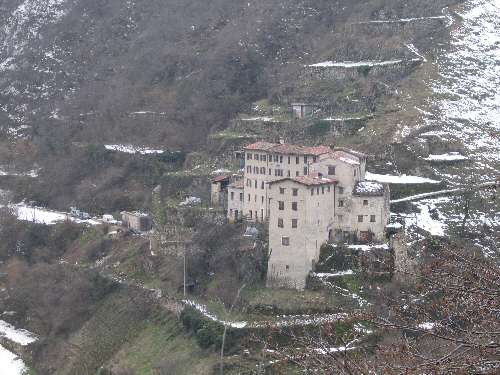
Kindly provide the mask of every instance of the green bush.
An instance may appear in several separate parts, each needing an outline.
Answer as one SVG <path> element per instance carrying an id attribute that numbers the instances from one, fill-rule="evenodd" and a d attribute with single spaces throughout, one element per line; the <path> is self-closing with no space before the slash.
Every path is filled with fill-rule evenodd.
<path id="1" fill-rule="evenodd" d="M 319 120 L 312 125 L 307 129 L 307 133 L 312 136 L 321 136 L 327 134 L 330 130 L 330 122 L 322 120 Z"/>

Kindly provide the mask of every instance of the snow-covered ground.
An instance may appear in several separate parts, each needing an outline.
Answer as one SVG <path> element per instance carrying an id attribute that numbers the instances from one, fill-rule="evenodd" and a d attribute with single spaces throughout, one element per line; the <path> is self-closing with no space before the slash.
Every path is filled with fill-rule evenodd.
<path id="1" fill-rule="evenodd" d="M 33 207 L 22 203 L 14 205 L 10 206 L 14 215 L 16 215 L 19 220 L 26 221 L 39 224 L 52 225 L 69 220 L 76 223 L 81 224 L 98 225 L 103 222 L 94 219 L 82 220 L 74 218 L 68 213 L 50 210 L 45 208 Z"/>
<path id="2" fill-rule="evenodd" d="M 441 181 L 434 180 L 427 178 L 416 176 L 411 176 L 403 174 L 399 176 L 393 175 L 385 175 L 377 174 L 366 172 L 365 178 L 370 181 L 374 181 L 382 183 L 395 184 L 439 184 Z"/>
<path id="3" fill-rule="evenodd" d="M 148 155 L 153 154 L 161 154 L 165 151 L 163 150 L 155 149 L 130 145 L 116 144 L 112 144 L 108 145 L 104 145 L 107 150 L 125 153 L 132 154 Z"/>
<path id="4" fill-rule="evenodd" d="M 20 375 L 24 374 L 27 368 L 25 363 L 13 353 L 9 351 L 0 345 L 0 373 L 3 375 Z M 37 336 L 30 332 L 22 329 L 17 329 L 9 323 L 0 320 L 0 335 L 17 344 L 24 346 L 34 342 L 37 340 Z"/>
<path id="5" fill-rule="evenodd" d="M 423 139 L 433 137 L 443 143 L 457 145 L 455 149 L 449 148 L 451 152 L 430 156 L 426 158 L 435 176 L 444 181 L 451 189 L 470 186 L 475 186 L 488 181 L 494 181 L 500 174 L 500 0 L 468 0 L 458 12 L 458 21 L 451 30 L 451 45 L 442 51 L 436 60 L 440 76 L 427 84 L 433 89 L 433 95 L 429 96 L 426 111 L 420 111 L 429 130 L 419 136 Z M 431 198 L 414 203 L 417 213 L 406 215 L 406 227 L 417 227 L 435 235 L 447 235 L 453 227 L 459 227 L 463 217 L 459 207 L 464 204 L 460 198 L 449 197 Z M 469 224 L 471 228 L 478 229 L 487 227 L 492 236 L 475 241 L 485 254 L 492 254 L 497 247 L 494 233 L 500 230 L 498 200 L 494 200 L 493 188 L 475 193 L 471 207 Z"/>
<path id="6" fill-rule="evenodd" d="M 357 61 L 359 62 L 347 61 L 343 62 L 327 61 L 309 65 L 306 65 L 306 67 L 319 68 L 341 68 L 352 69 L 362 67 L 374 67 L 398 65 L 404 62 L 414 62 L 423 61 L 419 58 L 415 58 L 417 59 L 405 60 L 400 59 L 381 61 Z"/>

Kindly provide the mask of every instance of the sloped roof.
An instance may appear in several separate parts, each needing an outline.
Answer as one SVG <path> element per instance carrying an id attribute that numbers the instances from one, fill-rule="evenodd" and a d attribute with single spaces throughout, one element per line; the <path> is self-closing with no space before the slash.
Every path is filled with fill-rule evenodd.
<path id="1" fill-rule="evenodd" d="M 212 180 L 212 182 L 217 183 L 215 182 L 220 182 L 228 180 L 231 177 L 227 175 L 220 175 L 215 177 Z"/>
<path id="2" fill-rule="evenodd" d="M 310 186 L 316 186 L 336 184 L 338 182 L 336 179 L 321 177 L 316 174 L 313 175 L 293 177 L 287 177 L 282 179 L 269 182 L 269 185 L 280 183 L 286 181 L 290 181 L 298 183 L 303 185 Z"/>
<path id="3" fill-rule="evenodd" d="M 369 181 L 359 181 L 355 186 L 353 190 L 353 195 L 358 196 L 383 196 L 385 191 L 385 188 L 383 184 L 377 182 Z"/>
<path id="4" fill-rule="evenodd" d="M 245 147 L 245 150 L 255 150 L 266 151 L 279 154 L 307 155 L 317 156 L 331 152 L 330 147 L 324 145 L 311 147 L 299 145 L 275 143 L 263 142 L 256 142 Z"/>

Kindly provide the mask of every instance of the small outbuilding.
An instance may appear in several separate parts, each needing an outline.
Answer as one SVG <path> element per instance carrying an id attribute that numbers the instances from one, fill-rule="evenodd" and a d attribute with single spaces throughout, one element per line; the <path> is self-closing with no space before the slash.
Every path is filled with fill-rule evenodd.
<path id="1" fill-rule="evenodd" d="M 293 103 L 291 104 L 292 112 L 293 114 L 296 119 L 305 119 L 311 117 L 318 108 L 318 106 L 313 104 L 303 103 Z"/>
<path id="2" fill-rule="evenodd" d="M 213 207 L 225 207 L 227 199 L 227 189 L 229 185 L 231 180 L 230 176 L 226 175 L 220 175 L 213 178 L 211 184 L 211 202 Z"/>

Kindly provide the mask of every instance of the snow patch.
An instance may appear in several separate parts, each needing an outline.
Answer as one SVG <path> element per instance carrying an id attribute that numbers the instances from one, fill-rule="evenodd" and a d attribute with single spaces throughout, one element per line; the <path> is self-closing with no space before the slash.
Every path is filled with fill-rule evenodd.
<path id="1" fill-rule="evenodd" d="M 374 181 L 382 183 L 395 184 L 439 184 L 441 181 L 429 179 L 424 177 L 415 176 L 407 175 L 403 174 L 398 176 L 394 175 L 387 175 L 377 174 L 366 172 L 365 178 L 370 181 Z"/>

